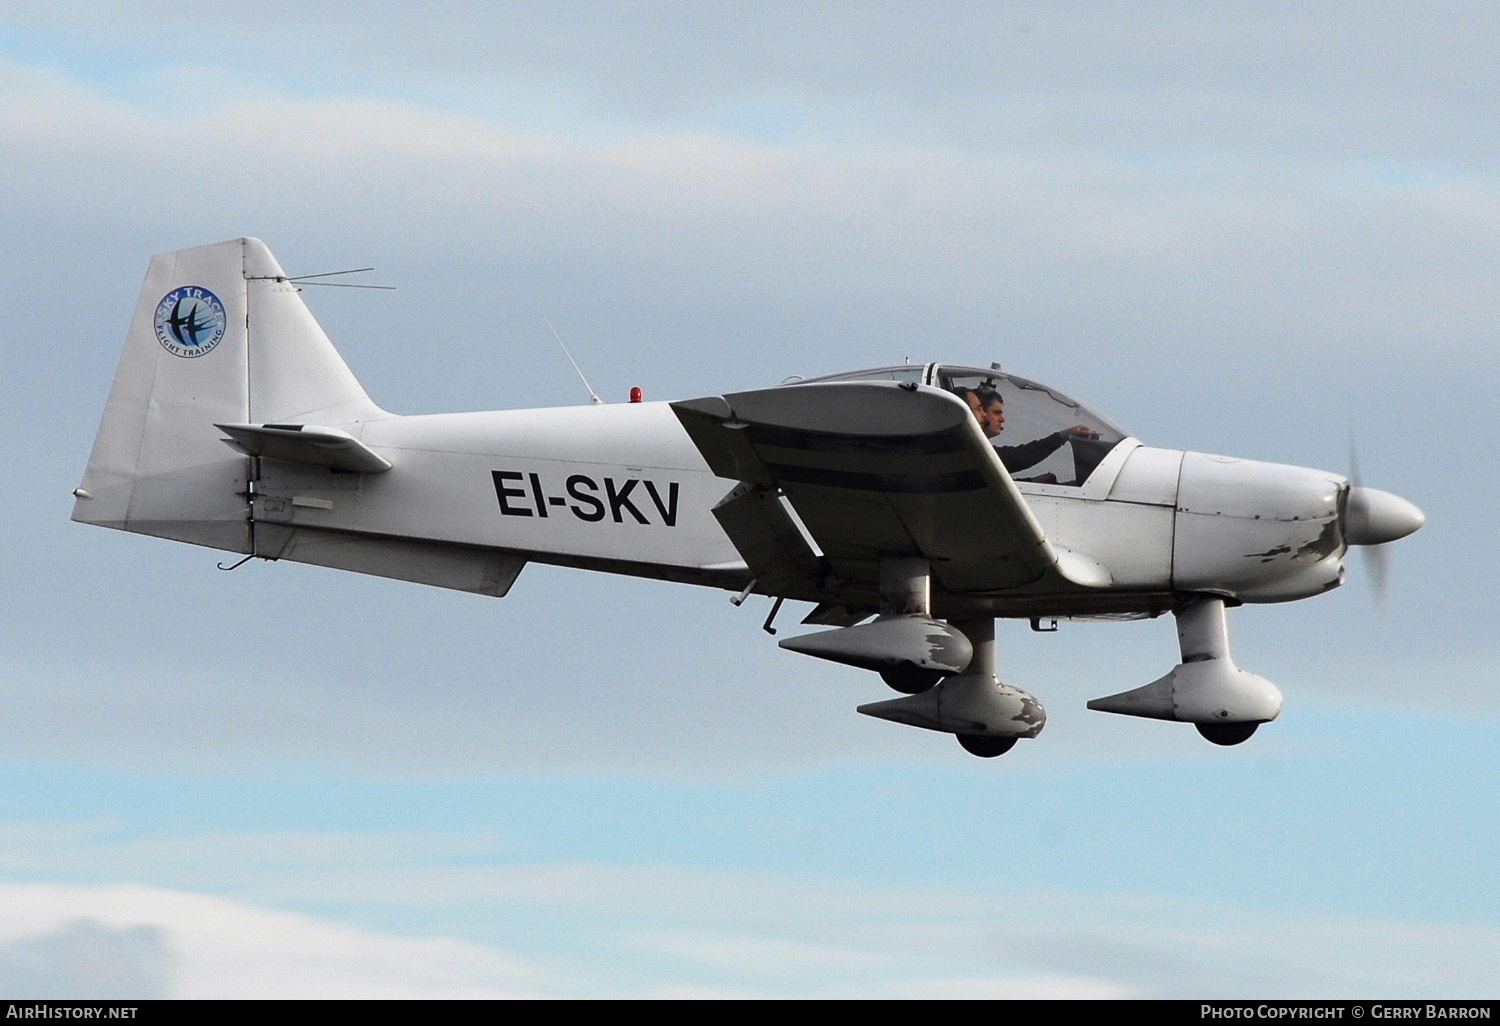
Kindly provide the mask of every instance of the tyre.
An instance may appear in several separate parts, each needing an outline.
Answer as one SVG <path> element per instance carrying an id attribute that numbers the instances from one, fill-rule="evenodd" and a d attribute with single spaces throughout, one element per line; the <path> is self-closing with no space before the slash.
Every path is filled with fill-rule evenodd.
<path id="1" fill-rule="evenodd" d="M 1222 746 L 1233 746 L 1248 740 L 1255 732 L 1260 724 L 1256 722 L 1241 722 L 1237 723 L 1203 723 L 1195 724 L 1197 730 L 1204 738 L 1214 744 Z"/>
<path id="2" fill-rule="evenodd" d="M 1017 739 L 1013 737 L 1000 737 L 983 735 L 957 734 L 957 739 L 960 745 L 968 752 L 976 756 L 984 758 L 992 758 L 1007 753 L 1016 743 Z"/>

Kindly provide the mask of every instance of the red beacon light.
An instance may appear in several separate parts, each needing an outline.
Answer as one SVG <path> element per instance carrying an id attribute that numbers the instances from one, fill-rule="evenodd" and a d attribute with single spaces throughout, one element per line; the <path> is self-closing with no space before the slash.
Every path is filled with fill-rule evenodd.
<path id="1" fill-rule="evenodd" d="M 634 386 L 630 388 L 629 397 L 629 403 L 639 403 L 643 402 L 643 392 L 640 386 Z"/>

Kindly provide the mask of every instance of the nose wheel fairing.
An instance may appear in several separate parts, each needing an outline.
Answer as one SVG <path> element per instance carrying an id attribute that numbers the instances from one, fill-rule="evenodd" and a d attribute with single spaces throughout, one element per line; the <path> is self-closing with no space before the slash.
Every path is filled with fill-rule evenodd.
<path id="1" fill-rule="evenodd" d="M 1217 744 L 1236 744 L 1253 733 L 1253 725 L 1274 720 L 1282 710 L 1283 697 L 1274 684 L 1237 666 L 1230 655 L 1223 598 L 1203 595 L 1191 599 L 1175 609 L 1182 662 L 1162 677 L 1142 687 L 1088 702 L 1090 710 L 1197 724 L 1205 737 Z M 1251 725 L 1251 731 L 1223 729 L 1232 725 Z"/>

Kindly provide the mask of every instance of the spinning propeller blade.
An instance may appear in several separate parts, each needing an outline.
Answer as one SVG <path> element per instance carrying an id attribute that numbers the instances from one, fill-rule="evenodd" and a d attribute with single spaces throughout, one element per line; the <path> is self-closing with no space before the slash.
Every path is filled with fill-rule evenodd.
<path id="1" fill-rule="evenodd" d="M 1370 575 L 1372 595 L 1379 609 L 1385 610 L 1388 597 L 1389 560 L 1386 544 L 1413 533 L 1425 523 L 1425 514 L 1412 503 L 1391 493 L 1362 486 L 1354 441 L 1351 433 L 1349 468 L 1350 491 L 1345 506 L 1342 525 L 1346 543 L 1364 547 L 1364 561 Z"/>

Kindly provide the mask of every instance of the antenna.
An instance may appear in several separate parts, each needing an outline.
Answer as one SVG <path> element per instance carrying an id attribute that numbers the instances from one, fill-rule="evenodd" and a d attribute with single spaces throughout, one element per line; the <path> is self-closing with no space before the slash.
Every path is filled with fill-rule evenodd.
<path id="1" fill-rule="evenodd" d="M 357 273 L 362 273 L 374 270 L 373 267 L 362 268 L 298 276 L 253 276 L 246 280 L 271 280 L 282 282 L 329 287 L 337 287 L 382 290 L 395 290 L 396 286 L 384 286 L 314 281 L 310 279 Z"/>
<path id="2" fill-rule="evenodd" d="M 574 359 L 550 320 L 544 312 L 542 315 L 555 339 L 565 354 L 582 381 L 590 396 L 590 405 L 604 405 L 606 401 L 595 392 L 577 363 Z"/>

